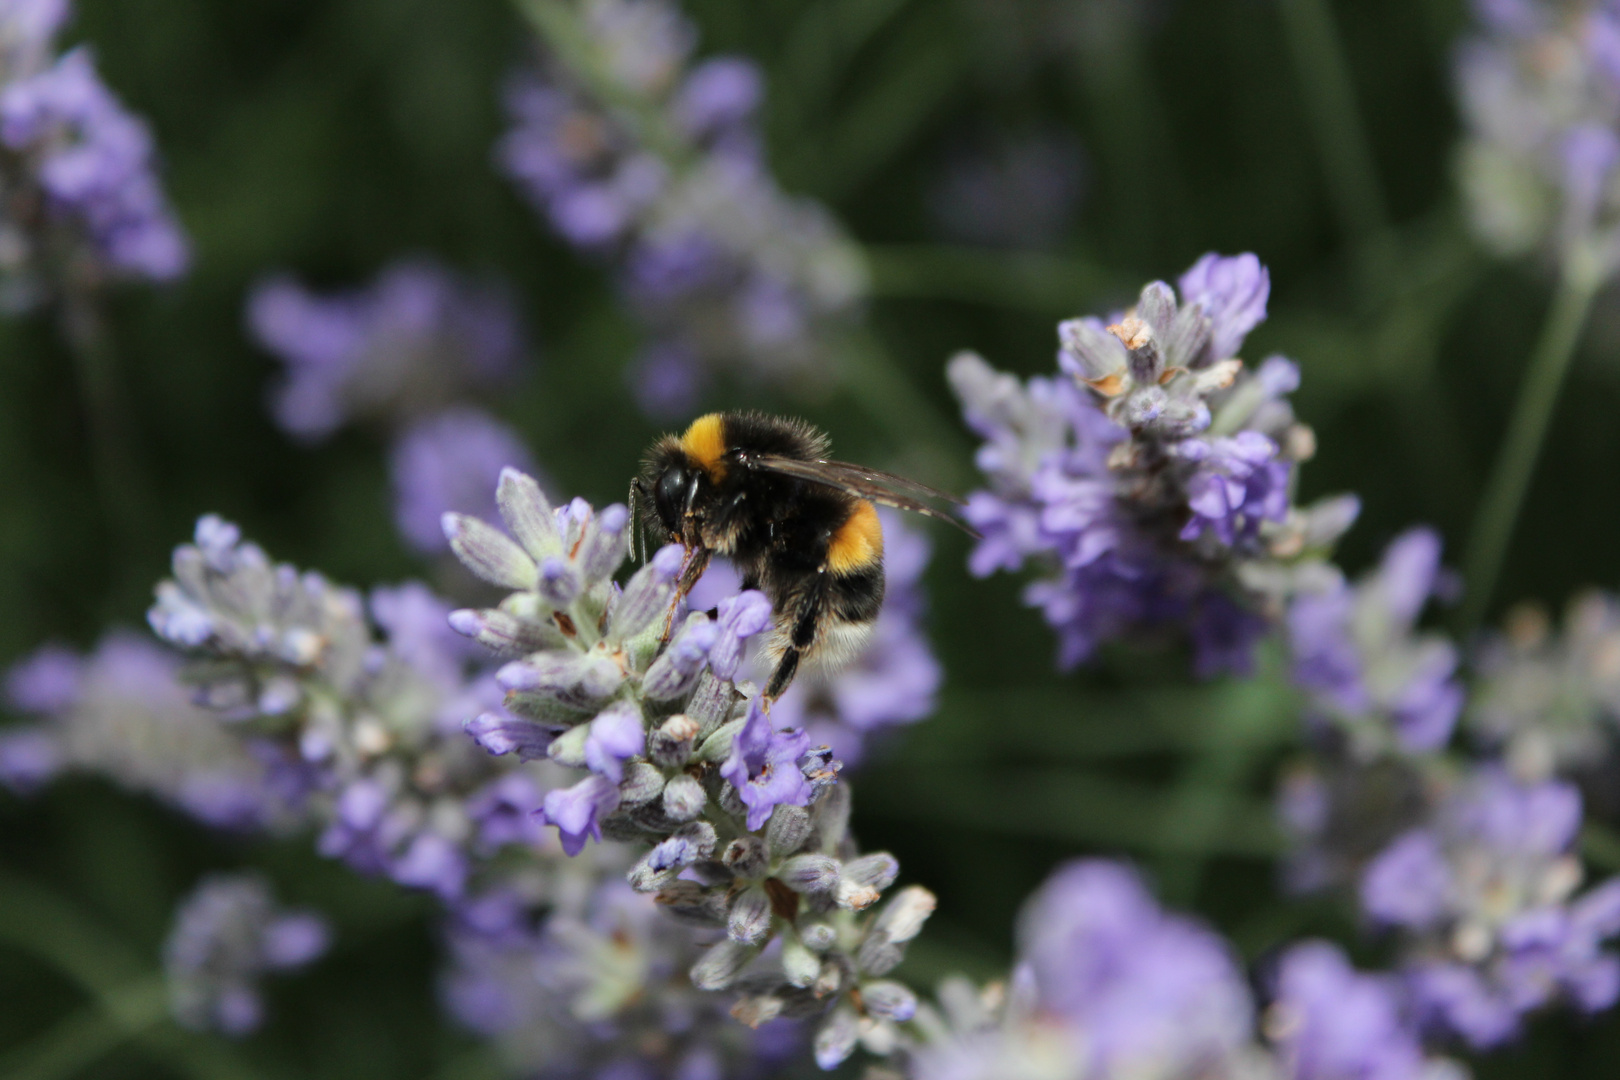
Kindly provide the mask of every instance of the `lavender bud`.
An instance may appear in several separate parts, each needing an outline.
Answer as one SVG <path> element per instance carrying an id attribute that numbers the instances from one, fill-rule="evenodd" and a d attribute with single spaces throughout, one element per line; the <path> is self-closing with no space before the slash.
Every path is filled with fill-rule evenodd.
<path id="1" fill-rule="evenodd" d="M 301 703 L 303 696 L 302 688 L 296 680 L 283 676 L 270 678 L 260 692 L 256 704 L 258 712 L 266 716 L 278 716 L 288 714 Z"/>
<path id="2" fill-rule="evenodd" d="M 769 857 L 765 844 L 757 836 L 746 835 L 729 842 L 722 855 L 722 862 L 740 877 L 751 879 L 762 877 L 768 867 Z"/>
<path id="3" fill-rule="evenodd" d="M 699 744 L 731 718 L 734 704 L 739 696 L 732 684 L 721 680 L 711 672 L 704 670 L 699 673 L 697 682 L 685 707 L 686 714 L 699 723 Z"/>
<path id="4" fill-rule="evenodd" d="M 546 749 L 546 755 L 552 760 L 563 766 L 576 769 L 585 767 L 585 743 L 590 734 L 590 724 L 580 724 L 564 732 L 555 738 Z"/>
<path id="5" fill-rule="evenodd" d="M 1126 350 L 1118 340 L 1105 332 L 1094 319 L 1071 319 L 1060 323 L 1058 329 L 1060 343 L 1059 364 L 1069 373 L 1088 381 L 1102 380 L 1124 368 L 1127 361 Z"/>
<path id="6" fill-rule="evenodd" d="M 546 558 L 540 563 L 537 589 L 544 600 L 554 608 L 566 609 L 579 594 L 582 584 L 580 575 L 562 557 L 553 555 Z"/>
<path id="7" fill-rule="evenodd" d="M 813 921 L 799 925 L 799 936 L 805 947 L 819 953 L 823 953 L 831 949 L 836 942 L 837 936 L 835 929 L 825 922 Z"/>
<path id="8" fill-rule="evenodd" d="M 659 550 L 648 563 L 634 574 L 626 585 L 613 610 L 613 630 L 622 640 L 634 637 L 652 624 L 666 609 L 674 593 L 674 583 L 684 565 L 685 551 L 679 545 L 671 544 Z"/>
<path id="9" fill-rule="evenodd" d="M 795 856 L 782 863 L 775 876 L 790 888 L 799 893 L 814 894 L 828 893 L 840 886 L 839 866 L 836 860 L 824 854 L 807 853 Z"/>
<path id="10" fill-rule="evenodd" d="M 844 1062 L 854 1052 L 859 1032 L 858 1019 L 854 1011 L 846 1005 L 840 1005 L 829 1015 L 815 1035 L 813 1043 L 815 1060 L 820 1068 L 830 1071 Z"/>
<path id="11" fill-rule="evenodd" d="M 873 927 L 873 932 L 882 934 L 893 942 L 908 942 L 918 934 L 937 906 L 937 900 L 933 894 L 921 886 L 910 886 L 898 893 L 878 917 Z"/>
<path id="12" fill-rule="evenodd" d="M 829 999 L 838 993 L 843 983 L 844 966 L 840 963 L 824 962 L 822 966 L 822 971 L 811 986 L 812 994 L 818 999 Z"/>
<path id="13" fill-rule="evenodd" d="M 484 749 L 492 755 L 499 756 L 515 752 L 521 761 L 536 760 L 546 756 L 557 735 L 556 729 L 538 724 L 532 721 L 494 713 L 483 713 L 464 722 L 464 730 Z"/>
<path id="14" fill-rule="evenodd" d="M 840 880 L 837 885 L 834 898 L 837 905 L 842 908 L 853 911 L 863 911 L 881 898 L 881 893 L 875 888 L 847 880 Z"/>
<path id="15" fill-rule="evenodd" d="M 916 1014 L 917 1002 L 915 994 L 902 984 L 887 980 L 864 983 L 861 987 L 861 999 L 867 1013 L 880 1019 L 896 1022 L 906 1022 Z"/>
<path id="16" fill-rule="evenodd" d="M 743 996 L 731 1008 L 732 1017 L 751 1028 L 756 1029 L 765 1023 L 775 1019 L 782 1014 L 785 1003 L 781 997 L 773 994 Z"/>
<path id="17" fill-rule="evenodd" d="M 501 517 L 512 534 L 534 559 L 539 560 L 561 552 L 562 544 L 557 530 L 553 511 L 535 479 L 514 468 L 502 468 L 497 488 L 496 499 Z"/>
<path id="18" fill-rule="evenodd" d="M 653 762 L 664 768 L 677 768 L 684 765 L 689 757 L 698 729 L 698 724 L 682 713 L 669 718 L 654 731 L 648 741 L 647 754 Z"/>
<path id="19" fill-rule="evenodd" d="M 809 811 L 805 808 L 784 803 L 776 808 L 766 828 L 766 842 L 773 857 L 781 858 L 801 850 L 809 836 L 812 828 Z"/>
<path id="20" fill-rule="evenodd" d="M 520 619 L 506 612 L 495 609 L 478 610 L 462 609 L 451 612 L 448 619 L 450 627 L 458 633 L 470 638 L 499 655 L 518 656 L 561 644 L 561 638 L 549 624 Z"/>
<path id="21" fill-rule="evenodd" d="M 741 944 L 728 939 L 719 942 L 710 948 L 690 969 L 689 976 L 693 986 L 700 990 L 721 990 L 730 986 L 742 971 L 759 953 L 760 946 Z"/>
<path id="22" fill-rule="evenodd" d="M 899 863 L 893 856 L 885 852 L 878 852 L 859 857 L 844 864 L 842 874 L 844 879 L 882 891 L 892 884 L 899 871 Z"/>
<path id="23" fill-rule="evenodd" d="M 734 739 L 746 722 L 746 717 L 724 724 L 702 741 L 695 754 L 697 760 L 703 762 L 722 762 L 730 757 Z"/>
<path id="24" fill-rule="evenodd" d="M 707 795 L 700 781 L 689 774 L 681 773 L 669 779 L 663 788 L 663 805 L 666 815 L 676 821 L 689 821 L 701 814 L 707 803 Z"/>
<path id="25" fill-rule="evenodd" d="M 703 613 L 692 613 L 670 644 L 656 659 L 643 678 L 643 692 L 649 699 L 661 701 L 674 700 L 690 690 L 704 669 L 704 664 L 719 633 L 718 627 Z"/>
<path id="26" fill-rule="evenodd" d="M 626 676 L 622 668 L 610 658 L 599 653 L 582 654 L 540 653 L 523 660 L 510 662 L 497 671 L 496 681 L 502 688 L 517 694 L 531 694 L 540 699 L 583 711 L 589 709 L 613 695 L 623 683 Z M 518 708 L 521 698 L 509 702 L 509 707 Z"/>
<path id="27" fill-rule="evenodd" d="M 750 945 L 763 943 L 770 932 L 772 915 L 769 899 L 762 888 L 754 887 L 741 892 L 733 901 L 728 917 L 727 930 L 729 938 L 735 942 Z"/>
<path id="28" fill-rule="evenodd" d="M 686 825 L 654 847 L 627 875 L 630 884 L 639 892 L 654 892 L 671 884 L 682 869 L 711 855 L 717 842 L 714 828 L 703 821 Z"/>
<path id="29" fill-rule="evenodd" d="M 724 894 L 721 890 L 712 891 L 697 882 L 688 880 L 676 880 L 661 890 L 654 899 L 673 916 L 685 922 L 701 926 L 719 926 L 725 924 L 727 913 Z"/>
<path id="30" fill-rule="evenodd" d="M 592 771 L 618 783 L 624 778 L 624 762 L 644 752 L 646 739 L 643 717 L 638 706 L 632 702 L 621 701 L 600 712 L 589 724 L 589 733 L 584 744 L 585 765 Z"/>
<path id="31" fill-rule="evenodd" d="M 664 791 L 665 779 L 661 771 L 645 761 L 632 761 L 625 767 L 623 779 L 619 786 L 621 804 L 632 807 L 642 805 L 651 801 Z"/>
<path id="32" fill-rule="evenodd" d="M 629 517 L 626 507 L 620 504 L 613 504 L 602 510 L 596 517 L 594 527 L 587 536 L 579 557 L 580 567 L 587 582 L 607 580 L 623 561 L 627 552 L 627 525 Z"/>
<path id="33" fill-rule="evenodd" d="M 784 975 L 790 984 L 799 988 L 806 988 L 812 985 L 820 974 L 822 965 L 821 958 L 802 942 L 789 937 L 784 937 L 780 960 Z"/>
<path id="34" fill-rule="evenodd" d="M 442 520 L 445 535 L 459 559 L 477 576 L 493 584 L 516 590 L 533 590 L 537 581 L 537 566 L 522 548 L 493 527 L 475 518 L 453 512 L 445 514 Z"/>

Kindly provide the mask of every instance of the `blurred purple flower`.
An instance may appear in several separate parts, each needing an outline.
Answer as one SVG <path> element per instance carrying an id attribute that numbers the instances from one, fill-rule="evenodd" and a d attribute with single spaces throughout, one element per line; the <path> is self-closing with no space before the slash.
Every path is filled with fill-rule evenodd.
<path id="1" fill-rule="evenodd" d="M 449 549 L 441 524 L 444 513 L 454 511 L 486 518 L 495 516 L 494 490 L 502 468 L 510 466 L 531 474 L 536 471 L 527 447 L 511 429 L 480 409 L 460 405 L 414 423 L 401 434 L 390 450 L 395 522 L 402 536 L 411 547 L 425 554 L 441 554 Z"/>
<path id="2" fill-rule="evenodd" d="M 327 922 L 313 912 L 283 910 L 276 905 L 267 882 L 256 874 L 241 874 L 206 877 L 178 909 L 164 951 L 164 964 L 174 1018 L 186 1028 L 217 1031 L 236 1038 L 258 1029 L 264 1017 L 259 984 L 266 973 L 293 970 L 308 965 L 325 953 L 331 940 Z"/>
<path id="3" fill-rule="evenodd" d="M 468 283 L 431 261 L 417 260 L 393 263 L 367 288 L 320 297 L 285 276 L 268 279 L 256 286 L 248 303 L 247 321 L 256 340 L 285 365 L 284 379 L 271 401 L 278 424 L 297 438 L 317 442 L 354 418 L 400 425 L 447 407 L 468 391 L 498 386 L 514 377 L 523 353 L 522 334 L 508 298 L 502 290 Z"/>

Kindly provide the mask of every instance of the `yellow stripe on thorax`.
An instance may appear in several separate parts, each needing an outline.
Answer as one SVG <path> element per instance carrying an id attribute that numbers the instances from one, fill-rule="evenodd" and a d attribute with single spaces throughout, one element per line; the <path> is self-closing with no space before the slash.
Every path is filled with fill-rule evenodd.
<path id="1" fill-rule="evenodd" d="M 874 505 L 870 501 L 861 500 L 850 516 L 833 534 L 828 549 L 828 567 L 834 574 L 846 574 L 869 568 L 881 560 L 883 551 L 882 527 Z"/>
<path id="2" fill-rule="evenodd" d="M 717 483 L 724 478 L 726 469 L 722 459 L 726 450 L 723 416 L 719 413 L 711 413 L 700 417 L 691 424 L 680 440 L 681 449 L 708 474 L 711 480 Z"/>

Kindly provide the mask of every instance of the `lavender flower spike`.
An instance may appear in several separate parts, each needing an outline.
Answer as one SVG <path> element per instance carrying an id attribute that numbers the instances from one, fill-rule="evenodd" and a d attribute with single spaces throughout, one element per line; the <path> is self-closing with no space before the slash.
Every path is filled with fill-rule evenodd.
<path id="1" fill-rule="evenodd" d="M 257 984 L 266 973 L 303 968 L 326 952 L 330 935 L 325 921 L 311 912 L 279 910 L 274 903 L 268 883 L 254 874 L 216 876 L 205 879 L 179 909 L 163 954 L 174 1016 L 181 1025 L 197 1029 L 214 1029 L 231 1036 L 243 1036 L 261 1026 L 264 1007 Z"/>
<path id="2" fill-rule="evenodd" d="M 28 306 L 63 288 L 120 279 L 165 282 L 181 276 L 190 262 L 189 246 L 155 175 L 155 147 L 146 123 L 129 113 L 101 80 L 89 49 L 81 47 L 51 60 L 51 40 L 67 14 L 64 3 L 12 4 L 0 11 L 0 49 L 0 142 L 9 152 L 3 180 L 16 205 L 40 204 L 45 212 L 32 220 L 4 223 L 8 246 L 3 285 L 9 306 Z M 69 280 L 52 280 L 51 251 L 66 249 Z"/>
<path id="3" fill-rule="evenodd" d="M 722 56 L 691 64 L 696 31 L 669 0 L 588 0 L 558 17 L 574 19 L 569 49 L 537 70 L 517 73 L 506 96 L 512 126 L 495 151 L 500 166 L 564 240 L 609 265 L 627 302 L 646 324 L 651 342 L 628 372 L 637 400 L 651 415 L 672 415 L 686 410 L 715 371 L 726 370 L 752 379 L 778 381 L 807 378 L 855 310 L 868 281 L 861 255 L 821 205 L 783 193 L 769 173 L 754 113 L 762 97 L 762 79 L 751 60 Z"/>
<path id="4" fill-rule="evenodd" d="M 285 377 L 271 401 L 277 422 L 294 437 L 317 442 L 351 420 L 367 420 L 398 428 L 438 412 L 470 390 L 498 387 L 514 378 L 523 352 L 522 334 L 508 297 L 498 289 L 471 284 L 431 261 L 409 260 L 390 265 L 373 284 L 352 292 L 318 296 L 285 276 L 268 279 L 256 286 L 248 302 L 247 322 L 258 343 L 285 365 Z"/>
<path id="5" fill-rule="evenodd" d="M 1439 538 L 1431 530 L 1413 530 L 1391 542 L 1378 569 L 1351 588 L 1337 577 L 1295 597 L 1288 611 L 1289 645 L 1294 654 L 1296 681 L 1309 692 L 1314 720 L 1337 725 L 1350 741 L 1350 754 L 1364 760 L 1386 752 L 1413 754 L 1437 751 L 1448 742 L 1463 705 L 1463 692 L 1455 677 L 1458 659 L 1455 647 L 1440 635 L 1416 633 L 1414 624 L 1439 582 Z"/>
<path id="6" fill-rule="evenodd" d="M 1620 165 L 1620 41 L 1611 4 L 1587 0 L 1561 4 L 1533 0 L 1519 6 L 1518 18 L 1491 17 L 1491 8 L 1480 4 L 1480 26 L 1457 52 L 1455 79 L 1468 134 L 1459 153 L 1459 174 L 1475 232 L 1485 244 L 1508 257 L 1539 251 L 1565 267 L 1579 266 L 1583 275 L 1610 276 L 1620 264 L 1620 203 L 1614 180 Z"/>
<path id="7" fill-rule="evenodd" d="M 1135 307 L 1109 322 L 1095 318 L 1068 319 L 1058 327 L 1060 380 L 1037 378 L 1024 385 L 994 372 L 977 356 L 957 356 L 947 370 L 970 424 L 986 441 L 977 458 L 990 486 L 970 495 L 965 514 L 984 536 L 969 563 L 976 574 L 1031 565 L 1038 574 L 1025 596 L 1058 632 L 1060 663 L 1075 664 L 1112 639 L 1155 640 L 1170 635 L 1188 640 L 1201 674 L 1249 668 L 1254 645 L 1294 588 L 1325 576 L 1324 552 L 1349 523 L 1342 499 L 1308 509 L 1292 505 L 1294 475 L 1315 444 L 1309 429 L 1296 422 L 1286 397 L 1298 384 L 1298 369 L 1276 356 L 1250 371 L 1236 355 L 1246 335 L 1264 316 L 1270 281 L 1255 256 L 1206 256 L 1181 278 L 1181 296 L 1163 281 L 1144 286 Z"/>

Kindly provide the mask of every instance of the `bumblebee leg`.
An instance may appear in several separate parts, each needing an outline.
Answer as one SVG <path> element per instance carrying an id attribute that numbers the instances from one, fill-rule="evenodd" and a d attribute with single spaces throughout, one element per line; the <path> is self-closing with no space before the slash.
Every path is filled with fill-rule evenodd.
<path id="1" fill-rule="evenodd" d="M 689 550 L 681 575 L 677 580 L 677 586 L 666 613 L 666 619 L 659 643 L 667 643 L 672 635 L 674 617 L 680 604 L 701 577 L 709 564 L 712 553 L 705 547 L 697 547 Z"/>
<path id="2" fill-rule="evenodd" d="M 792 682 L 802 658 L 814 644 L 818 627 L 825 613 L 827 586 L 826 572 L 823 568 L 802 596 L 790 620 L 792 629 L 790 639 L 767 685 L 764 696 L 766 706 L 781 696 Z"/>

